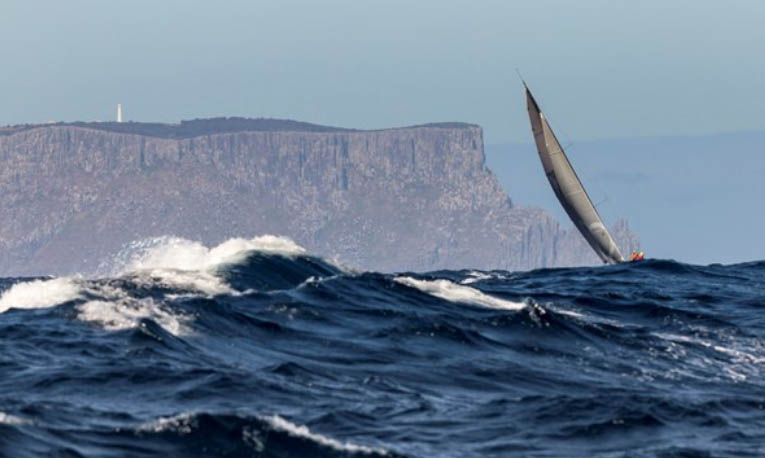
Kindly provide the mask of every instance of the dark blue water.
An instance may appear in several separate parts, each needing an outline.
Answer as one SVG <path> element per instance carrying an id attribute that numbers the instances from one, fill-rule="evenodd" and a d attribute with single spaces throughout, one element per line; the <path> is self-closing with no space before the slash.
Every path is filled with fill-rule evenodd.
<path id="1" fill-rule="evenodd" d="M 0 279 L 0 455 L 11 457 L 52 456 L 520 456 L 674 457 L 765 456 L 765 262 L 705 267 L 658 260 L 607 267 L 539 270 L 526 273 L 453 271 L 412 274 L 352 273 L 315 257 L 256 252 L 202 271 L 148 270 L 104 278 Z"/>

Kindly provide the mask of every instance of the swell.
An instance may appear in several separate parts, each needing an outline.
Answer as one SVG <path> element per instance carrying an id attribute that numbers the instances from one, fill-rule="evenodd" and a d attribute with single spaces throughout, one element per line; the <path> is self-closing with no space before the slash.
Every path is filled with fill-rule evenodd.
<path id="1" fill-rule="evenodd" d="M 762 442 L 765 350 L 760 286 L 765 278 L 763 263 L 722 266 L 694 266 L 663 260 L 599 268 L 549 269 L 526 272 L 447 271 L 392 274 L 350 271 L 313 256 L 286 240 L 255 238 L 209 248 L 179 239 L 142 244 L 137 252 L 124 255 L 116 273 L 94 278 L 0 279 L 0 371 L 0 440 L 5 454 L 16 456 L 64 455 L 301 456 L 409 455 L 414 456 L 608 456 L 618 450 L 645 456 L 756 455 Z M 643 440 L 649 435 L 664 438 L 655 444 Z"/>

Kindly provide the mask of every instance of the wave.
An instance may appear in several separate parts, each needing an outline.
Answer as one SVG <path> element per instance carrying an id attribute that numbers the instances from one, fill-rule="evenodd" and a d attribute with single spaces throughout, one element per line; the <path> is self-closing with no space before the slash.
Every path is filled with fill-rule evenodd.
<path id="1" fill-rule="evenodd" d="M 304 249 L 287 238 L 265 235 L 250 239 L 232 238 L 210 249 L 198 242 L 172 237 L 163 237 L 134 242 L 100 267 L 117 273 L 110 277 L 87 278 L 80 275 L 48 279 L 38 279 L 14 284 L 0 296 L 0 314 L 11 309 L 40 309 L 76 302 L 77 318 L 83 321 L 100 324 L 105 330 L 122 330 L 138 327 L 143 320 L 151 320 L 173 335 L 183 335 L 191 332 L 189 327 L 192 317 L 176 310 L 172 303 L 178 298 L 242 293 L 236 287 L 242 287 L 243 291 L 274 286 L 274 282 L 252 281 L 255 276 L 277 276 L 283 285 L 299 284 L 314 274 L 333 274 L 339 270 L 325 261 L 306 257 Z M 305 258 L 302 262 L 303 268 L 284 269 L 263 269 L 265 263 L 291 265 L 299 257 Z M 249 284 L 241 285 L 242 270 L 249 272 Z"/>
<path id="2" fill-rule="evenodd" d="M 208 270 L 230 263 L 241 261 L 250 253 L 257 252 L 290 256 L 303 255 L 307 251 L 289 238 L 271 235 L 262 235 L 250 239 L 240 238 L 231 238 L 214 247 L 210 248 L 199 242 L 171 236 L 166 236 L 146 239 L 129 244 L 115 255 L 100 263 L 99 270 L 108 274 L 115 275 L 145 270 L 161 269 L 182 270 Z"/>
<path id="3" fill-rule="evenodd" d="M 454 283 L 446 279 L 426 280 L 417 279 L 405 276 L 395 277 L 394 281 L 426 293 L 438 298 L 452 302 L 469 304 L 483 307 L 516 311 L 524 308 L 527 304 L 500 299 L 486 294 L 474 288 Z"/>
<path id="4" fill-rule="evenodd" d="M 442 271 L 426 273 L 354 272 L 307 252 L 289 240 L 274 238 L 237 239 L 210 247 L 176 238 L 146 240 L 111 265 L 117 274 L 36 279 L 0 279 L 0 443 L 0 456 L 12 447 L 31 455 L 65 455 L 71 450 L 87 450 L 94 455 L 175 456 L 472 456 L 607 456 L 629 450 L 640 456 L 667 456 L 704 453 L 726 456 L 742 451 L 756 457 L 765 438 L 761 399 L 765 393 L 765 321 L 761 318 L 763 263 L 729 266 L 690 266 L 668 261 L 648 261 L 644 264 L 521 272 Z M 662 436 L 668 444 L 649 444 L 639 439 L 649 435 Z"/>
<path id="5" fill-rule="evenodd" d="M 370 455 L 378 455 L 387 456 L 389 451 L 383 448 L 360 445 L 349 442 L 343 442 L 317 433 L 311 432 L 309 428 L 305 426 L 295 424 L 277 415 L 271 415 L 273 416 L 263 417 L 274 429 L 285 432 L 292 436 L 300 438 L 305 438 L 338 451 L 347 452 L 354 454 L 358 453 Z"/>
<path id="6" fill-rule="evenodd" d="M 11 308 L 26 309 L 45 308 L 50 307 L 80 298 L 82 291 L 75 278 L 69 277 L 58 278 L 43 280 L 42 279 L 19 283 L 13 285 L 0 296 L 0 313 L 5 312 Z"/>
<path id="7" fill-rule="evenodd" d="M 140 435 L 177 435 L 192 443 L 199 437 L 215 435 L 219 437 L 234 437 L 239 439 L 227 446 L 229 452 L 255 452 L 262 456 L 283 456 L 287 454 L 291 456 L 346 456 L 350 455 L 369 456 L 401 456 L 383 447 L 362 445 L 349 441 L 340 440 L 311 431 L 307 426 L 296 424 L 278 415 L 248 416 L 189 412 L 167 417 L 161 417 L 138 426 L 135 430 Z"/>

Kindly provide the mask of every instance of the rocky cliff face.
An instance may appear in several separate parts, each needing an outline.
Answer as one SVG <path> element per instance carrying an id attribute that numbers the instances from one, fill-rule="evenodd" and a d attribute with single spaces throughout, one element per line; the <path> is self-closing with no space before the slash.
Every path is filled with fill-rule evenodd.
<path id="1" fill-rule="evenodd" d="M 97 125 L 60 125 L 8 130 L 0 134 L 0 275 L 47 274 L 94 271 L 100 261 L 132 241 L 163 235 L 175 235 L 214 244 L 233 236 L 251 236 L 267 233 L 289 236 L 311 251 L 359 268 L 381 270 L 428 270 L 444 268 L 523 269 L 546 266 L 593 264 L 598 262 L 578 233 L 567 231 L 540 209 L 515 207 L 484 162 L 482 131 L 477 125 L 445 124 L 375 131 L 302 129 L 294 125 L 220 133 L 176 138 L 102 129 Z M 615 236 L 626 251 L 638 243 L 623 223 L 615 228 Z"/>

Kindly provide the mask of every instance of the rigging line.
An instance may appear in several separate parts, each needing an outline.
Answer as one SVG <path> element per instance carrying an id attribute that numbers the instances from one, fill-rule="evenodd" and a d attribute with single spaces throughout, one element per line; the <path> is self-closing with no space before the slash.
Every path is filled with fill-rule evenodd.
<path id="1" fill-rule="evenodd" d="M 602 200 L 598 202 L 598 203 L 594 205 L 596 209 L 602 204 L 608 201 L 609 199 L 609 197 L 607 196 Z"/>
<path id="2" fill-rule="evenodd" d="M 527 88 L 527 86 L 524 79 L 521 74 L 518 67 L 516 67 L 515 70 L 520 80 L 524 86 L 525 87 Z"/>

